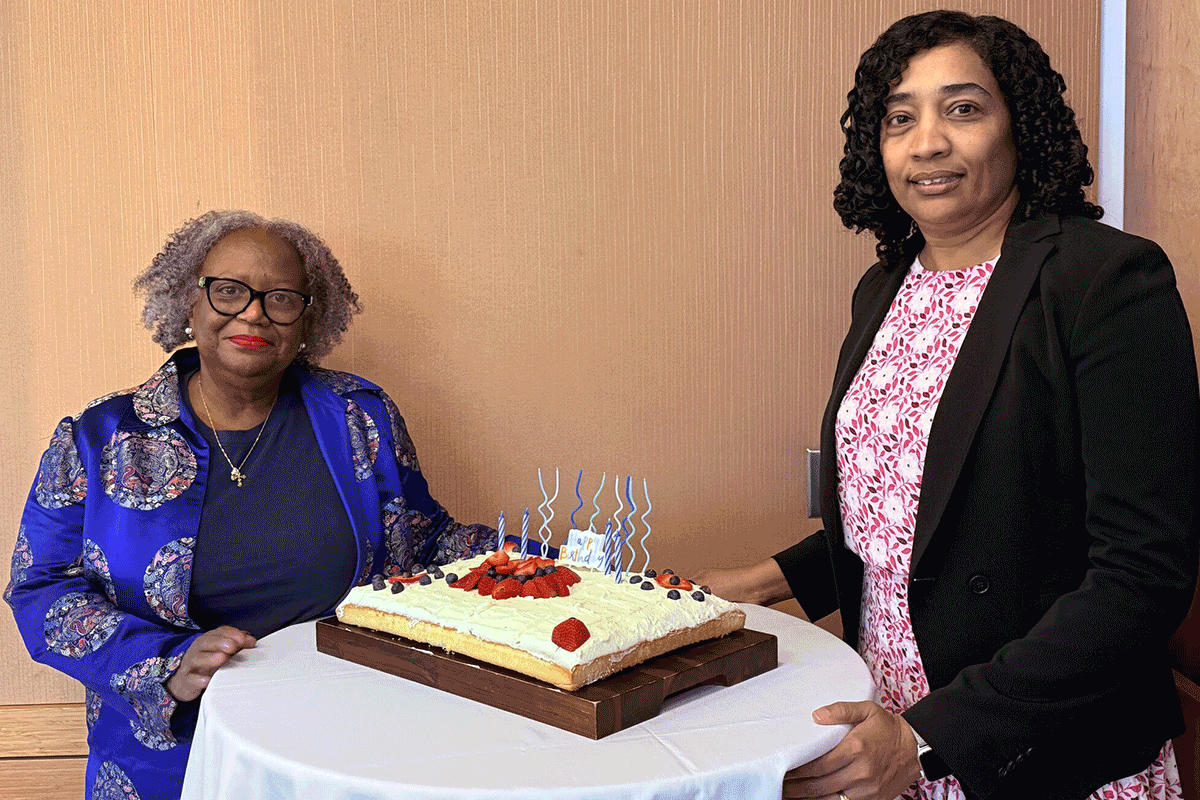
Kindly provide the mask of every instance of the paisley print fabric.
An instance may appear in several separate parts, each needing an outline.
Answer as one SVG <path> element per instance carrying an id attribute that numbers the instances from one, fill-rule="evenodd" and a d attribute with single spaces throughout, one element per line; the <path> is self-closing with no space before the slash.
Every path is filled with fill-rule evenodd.
<path id="1" fill-rule="evenodd" d="M 178 370 L 174 358 L 167 362 L 133 393 L 133 408 L 140 419 L 150 425 L 159 426 L 167 425 L 179 418 L 179 406 L 180 400 L 179 391 Z"/>
<path id="2" fill-rule="evenodd" d="M 183 658 L 181 654 L 170 658 L 154 657 L 136 663 L 123 672 L 113 676 L 110 682 L 111 687 L 129 702 L 136 714 L 137 720 L 130 723 L 136 739 L 149 749 L 164 750 L 174 747 L 177 743 L 170 729 L 170 719 L 176 704 L 164 688 L 164 683 L 178 667 Z"/>
<path id="3" fill-rule="evenodd" d="M 383 512 L 383 526 L 387 544 L 388 557 L 385 571 L 389 576 L 410 570 L 415 563 L 417 553 L 413 550 L 413 545 L 420 546 L 425 540 L 425 532 L 431 521 L 421 513 L 408 510 L 403 497 L 396 497 L 385 505 Z"/>
<path id="4" fill-rule="evenodd" d="M 899 714 L 931 691 L 911 625 L 907 579 L 911 563 L 913 536 L 930 429 L 946 381 L 994 267 L 991 261 L 965 270 L 936 272 L 923 269 L 918 262 L 909 272 L 839 408 L 835 424 L 840 503 L 847 544 L 865 563 L 859 652 L 868 665 L 884 708 Z M 1105 786 L 1092 797 L 1117 800 L 1180 798 L 1179 781 L 1171 742 L 1167 742 L 1157 762 L 1142 774 Z M 907 800 L 964 800 L 962 788 L 953 777 L 931 782 L 921 780 L 901 796 Z"/>
<path id="5" fill-rule="evenodd" d="M 496 532 L 487 526 L 479 524 L 466 525 L 455 522 L 438 541 L 438 548 L 434 559 L 436 563 L 445 563 L 473 556 L 484 551 L 489 545 L 494 547 Z"/>
<path id="6" fill-rule="evenodd" d="M 124 613 L 117 610 L 102 596 L 93 592 L 71 592 L 58 599 L 50 608 L 44 621 L 45 643 L 51 651 L 70 658 L 78 659 L 95 651 L 111 637 L 124 617 Z"/>
<path id="7" fill-rule="evenodd" d="M 384 395 L 383 399 L 390 418 L 392 435 L 397 463 L 414 471 L 420 472 L 420 468 L 417 458 L 415 448 L 407 430 L 404 420 L 395 404 L 388 396 Z"/>
<path id="8" fill-rule="evenodd" d="M 93 787 L 90 800 L 141 800 L 132 782 L 123 770 L 112 761 L 104 761 L 99 767 Z"/>
<path id="9" fill-rule="evenodd" d="M 115 590 L 109 569 L 107 559 L 101 548 L 95 542 L 85 538 L 82 559 L 82 572 L 89 580 L 102 586 L 109 601 L 115 604 L 116 600 Z"/>
<path id="10" fill-rule="evenodd" d="M 87 494 L 87 477 L 73 437 L 73 424 L 69 419 L 59 423 L 41 460 L 34 491 L 37 502 L 46 509 L 56 509 L 72 504 L 82 503 Z"/>
<path id="11" fill-rule="evenodd" d="M 33 564 L 33 556 L 25 530 L 25 525 L 20 525 L 16 543 L 11 561 L 10 580 L 3 594 L 3 599 L 11 604 L 12 588 L 25 580 L 28 568 Z"/>
<path id="12" fill-rule="evenodd" d="M 195 544 L 195 537 L 184 537 L 161 547 L 146 569 L 143 582 L 146 600 L 154 612 L 165 621 L 177 626 L 198 629 L 196 625 L 186 614 L 187 596 Z"/>
<path id="13" fill-rule="evenodd" d="M 311 374 L 332 390 L 335 394 L 344 395 L 367 388 L 356 376 L 344 372 L 316 367 L 310 368 Z"/>
<path id="14" fill-rule="evenodd" d="M 85 718 L 87 729 L 90 733 L 99 715 L 102 704 L 102 701 L 98 693 L 89 688 L 85 688 L 85 708 L 86 716 Z"/>
<path id="15" fill-rule="evenodd" d="M 356 480 L 361 481 L 371 477 L 373 466 L 378 454 L 379 444 L 379 431 L 373 420 L 352 400 L 347 400 L 346 420 L 350 441 L 352 458 Z"/>
<path id="16" fill-rule="evenodd" d="M 124 507 L 139 510 L 152 510 L 177 497 L 191 486 L 197 475 L 197 459 L 178 433 L 169 428 L 144 431 L 116 431 L 103 451 L 101 461 L 102 480 L 105 492 L 113 501 Z"/>

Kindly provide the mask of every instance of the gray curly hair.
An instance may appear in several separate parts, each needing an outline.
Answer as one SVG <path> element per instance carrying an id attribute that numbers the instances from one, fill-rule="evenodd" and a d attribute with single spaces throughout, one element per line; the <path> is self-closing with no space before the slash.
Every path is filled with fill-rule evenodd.
<path id="1" fill-rule="evenodd" d="M 190 340 L 185 333 L 189 312 L 201 290 L 197 280 L 201 265 L 211 249 L 221 238 L 237 230 L 251 228 L 265 230 L 290 243 L 299 254 L 313 302 L 306 315 L 308 328 L 306 347 L 295 360 L 308 364 L 316 364 L 338 344 L 349 325 L 352 315 L 361 312 L 359 299 L 327 245 L 316 235 L 299 224 L 283 219 L 267 219 L 253 212 L 234 210 L 209 212 L 185 223 L 171 235 L 150 266 L 134 280 L 134 291 L 145 296 L 146 300 L 142 315 L 143 324 L 153 332 L 153 340 L 169 352 Z"/>

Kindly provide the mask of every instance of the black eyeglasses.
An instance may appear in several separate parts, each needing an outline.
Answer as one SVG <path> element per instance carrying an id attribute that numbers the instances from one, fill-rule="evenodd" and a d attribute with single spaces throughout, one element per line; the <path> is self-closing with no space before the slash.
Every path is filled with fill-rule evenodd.
<path id="1" fill-rule="evenodd" d="M 280 288 L 258 291 L 243 282 L 233 279 L 206 276 L 199 278 L 199 286 L 205 288 L 208 301 L 214 311 L 225 316 L 236 316 L 244 312 L 256 299 L 260 300 L 265 315 L 272 322 L 279 325 L 289 325 L 295 323 L 312 303 L 312 296 L 298 291 Z"/>

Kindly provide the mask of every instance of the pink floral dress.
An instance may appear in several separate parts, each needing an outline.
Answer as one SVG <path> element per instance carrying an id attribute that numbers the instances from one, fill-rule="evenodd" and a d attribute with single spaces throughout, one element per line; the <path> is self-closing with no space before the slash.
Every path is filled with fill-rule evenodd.
<path id="1" fill-rule="evenodd" d="M 911 627 L 907 590 L 916 515 L 930 427 L 947 378 L 994 267 L 995 260 L 962 270 L 930 271 L 917 261 L 909 272 L 839 408 L 835 426 L 841 510 L 847 546 L 859 555 L 865 565 L 859 651 L 871 672 L 884 708 L 899 714 L 931 691 Z M 1183 797 L 1171 741 L 1166 742 L 1157 760 L 1144 772 L 1104 786 L 1091 796 L 1103 800 L 1163 800 Z M 951 777 L 933 782 L 920 780 L 901 796 L 907 800 L 959 800 L 965 796 L 958 782 Z"/>

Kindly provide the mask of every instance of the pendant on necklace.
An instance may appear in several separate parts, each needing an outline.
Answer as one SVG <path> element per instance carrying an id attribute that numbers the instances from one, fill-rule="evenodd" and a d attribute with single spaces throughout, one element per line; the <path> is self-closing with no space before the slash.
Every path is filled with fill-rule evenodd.
<path id="1" fill-rule="evenodd" d="M 242 487 L 243 482 L 245 479 L 245 475 L 236 467 L 232 467 L 230 475 L 231 481 L 236 481 L 238 488 Z"/>

